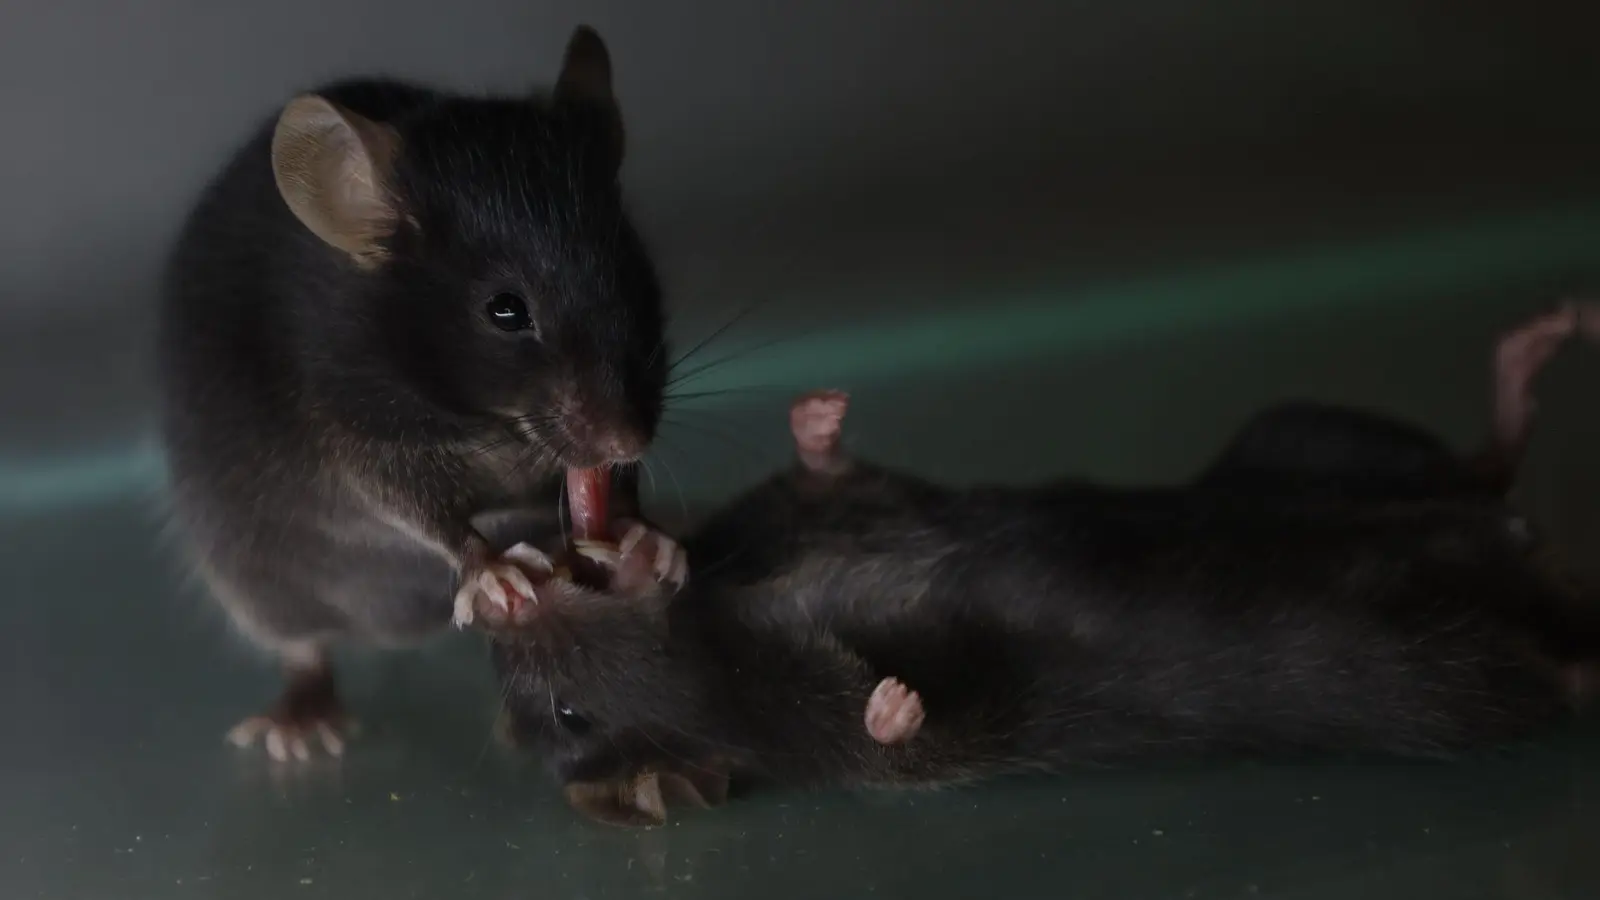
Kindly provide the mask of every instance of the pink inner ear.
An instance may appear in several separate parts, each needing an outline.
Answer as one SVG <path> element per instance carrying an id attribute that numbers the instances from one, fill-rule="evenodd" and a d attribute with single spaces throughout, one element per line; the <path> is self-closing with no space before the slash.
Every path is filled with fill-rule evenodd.
<path id="1" fill-rule="evenodd" d="M 608 468 L 599 467 L 584 469 L 567 469 L 566 486 L 570 515 L 575 539 L 589 541 L 609 541 L 607 502 L 611 485 Z"/>

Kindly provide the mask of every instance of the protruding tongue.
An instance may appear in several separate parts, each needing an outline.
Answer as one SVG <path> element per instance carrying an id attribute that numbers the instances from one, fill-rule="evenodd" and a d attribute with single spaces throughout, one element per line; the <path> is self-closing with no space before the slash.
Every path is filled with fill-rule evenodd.
<path id="1" fill-rule="evenodd" d="M 611 482 L 608 469 L 602 468 L 583 469 L 573 468 L 567 470 L 566 487 L 574 540 L 599 541 L 609 540 L 607 503 Z"/>

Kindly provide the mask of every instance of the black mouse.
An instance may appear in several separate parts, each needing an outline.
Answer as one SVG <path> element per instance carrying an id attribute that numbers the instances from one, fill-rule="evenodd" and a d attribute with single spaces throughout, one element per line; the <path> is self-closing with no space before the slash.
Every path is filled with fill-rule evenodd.
<path id="1" fill-rule="evenodd" d="M 624 204 L 619 177 L 625 140 L 607 50 L 595 31 L 580 26 L 571 38 L 554 88 L 515 96 L 468 96 L 388 79 L 344 80 L 296 97 L 250 139 L 208 185 L 185 223 L 167 271 L 159 351 L 173 520 L 198 574 L 243 634 L 284 662 L 289 685 L 278 705 L 229 733 L 241 745 L 262 738 L 274 758 L 306 758 L 316 742 L 337 754 L 345 720 L 328 663 L 328 648 L 341 640 L 401 646 L 449 627 L 455 591 L 475 592 L 498 576 L 518 588 L 521 572 L 496 554 L 515 539 L 560 531 L 555 480 L 562 471 L 635 461 L 651 443 L 661 415 L 667 362 L 661 289 L 648 251 Z"/>
<path id="2" fill-rule="evenodd" d="M 1033 488 L 950 489 L 844 455 L 838 446 L 845 396 L 824 392 L 797 400 L 790 415 L 800 461 L 710 516 L 684 543 L 691 571 L 682 590 L 661 589 L 651 568 L 672 542 L 658 533 L 630 525 L 608 591 L 545 578 L 529 603 L 478 606 L 507 703 L 512 736 L 546 760 L 574 806 L 606 822 L 659 823 L 672 801 L 714 806 L 739 783 L 808 787 L 926 787 L 1121 761 L 1243 755 L 1364 754 L 1443 759 L 1524 739 L 1565 716 L 1580 697 L 1600 642 L 1595 618 L 1542 569 L 1507 524 L 1514 512 L 1490 491 L 1382 494 L 1224 490 L 1212 483 L 1125 490 L 1067 481 Z"/>

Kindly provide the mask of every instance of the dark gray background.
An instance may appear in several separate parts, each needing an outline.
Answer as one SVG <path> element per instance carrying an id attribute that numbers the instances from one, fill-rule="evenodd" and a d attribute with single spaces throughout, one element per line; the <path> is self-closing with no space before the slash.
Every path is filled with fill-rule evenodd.
<path id="1" fill-rule="evenodd" d="M 0 892 L 9 898 L 754 896 L 1285 897 L 1579 898 L 1596 895 L 1593 735 L 1565 735 L 1509 760 L 1445 768 L 1329 767 L 1103 775 L 914 798 L 765 797 L 645 835 L 598 830 L 572 818 L 536 773 L 485 748 L 492 698 L 479 648 L 462 637 L 413 655 L 351 659 L 349 697 L 371 727 L 345 764 L 292 777 L 220 746 L 221 732 L 271 693 L 274 673 L 230 640 L 154 539 L 147 372 L 152 277 L 182 211 L 231 147 L 290 93 L 327 77 L 378 70 L 484 90 L 544 83 L 573 24 L 594 23 L 610 42 L 631 135 L 627 182 L 662 261 L 686 343 L 753 303 L 728 345 L 801 340 L 815 373 L 777 366 L 785 345 L 752 351 L 711 374 L 716 387 L 760 383 L 782 367 L 777 388 L 693 412 L 663 438 L 659 507 L 711 498 L 783 460 L 783 392 L 842 380 L 857 396 L 851 436 L 860 451 L 949 478 L 1017 478 L 1069 469 L 1121 479 L 1173 477 L 1194 468 L 1249 409 L 1288 393 L 1373 404 L 1431 425 L 1464 446 L 1482 431 L 1488 350 L 1495 331 L 1567 291 L 1595 286 L 1598 262 L 1556 215 L 1597 211 L 1594 31 L 1572 5 L 1399 2 L 591 2 L 14 2 L 0 19 L 0 633 L 7 725 L 0 733 Z M 1600 537 L 1594 355 L 1574 351 L 1551 370 L 1524 496 L 1582 562 Z M 1063 322 L 1059 346 L 1017 333 L 1018 353 L 972 353 L 962 341 L 1025 293 Z M 1420 240 L 1491 223 L 1497 252 L 1461 240 L 1419 280 Z M 1276 267 L 1287 273 L 1242 306 L 1216 285 Z M 936 320 L 947 324 L 913 356 L 877 352 Z M 1397 254 L 1381 269 L 1363 249 L 1386 242 Z M 1106 333 L 1086 327 L 1113 313 L 1125 324 Z"/>

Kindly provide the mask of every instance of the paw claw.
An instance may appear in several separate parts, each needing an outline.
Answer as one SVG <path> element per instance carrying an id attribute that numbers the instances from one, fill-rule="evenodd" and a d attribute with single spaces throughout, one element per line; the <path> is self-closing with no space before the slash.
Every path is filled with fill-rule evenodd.
<path id="1" fill-rule="evenodd" d="M 289 756 L 287 746 L 283 732 L 279 728 L 273 727 L 267 731 L 265 741 L 265 748 L 268 754 L 273 760 L 281 763 L 288 761 Z"/>
<path id="2" fill-rule="evenodd" d="M 319 722 L 316 726 L 318 735 L 325 750 L 330 756 L 339 757 L 343 755 L 344 749 L 344 741 L 333 728 L 326 723 Z"/>
<path id="3" fill-rule="evenodd" d="M 676 590 L 681 588 L 687 580 L 688 572 L 687 556 L 681 545 L 663 533 L 642 523 L 623 520 L 617 524 L 624 529 L 624 536 L 619 546 L 616 568 L 621 575 L 623 590 L 637 590 L 646 589 L 651 586 L 640 582 L 647 576 L 653 584 L 666 584 Z M 645 569 L 648 575 L 638 571 Z M 642 555 L 647 561 L 639 560 Z"/>
<path id="4" fill-rule="evenodd" d="M 518 563 L 538 573 L 549 574 L 554 570 L 553 562 L 549 556 L 526 542 L 511 546 L 502 554 L 502 558 Z"/>
<path id="5" fill-rule="evenodd" d="M 498 579 L 511 585 L 512 589 L 526 599 L 531 600 L 536 600 L 536 590 L 532 582 L 524 572 L 515 566 L 510 565 L 500 568 L 496 573 Z"/>
<path id="6" fill-rule="evenodd" d="M 575 541 L 573 550 L 579 555 L 591 560 L 608 569 L 614 569 L 621 564 L 622 555 L 619 550 L 608 545 L 601 543 L 586 541 Z"/>
<path id="7" fill-rule="evenodd" d="M 488 569 L 478 574 L 477 579 L 478 588 L 495 606 L 502 610 L 508 610 L 510 606 L 509 596 L 501 582 L 500 573 L 492 569 Z"/>
<path id="8" fill-rule="evenodd" d="M 452 622 L 458 629 L 470 625 L 481 617 L 489 620 L 490 624 L 500 624 L 515 616 L 522 603 L 538 603 L 536 580 L 541 582 L 553 574 L 553 565 L 549 557 L 530 545 L 519 544 L 507 550 L 501 557 L 463 575 L 461 585 L 453 599 Z"/>
<path id="9" fill-rule="evenodd" d="M 225 737 L 226 741 L 240 748 L 248 747 L 257 740 L 270 725 L 270 721 L 263 717 L 252 717 L 241 722 L 228 731 Z"/>

